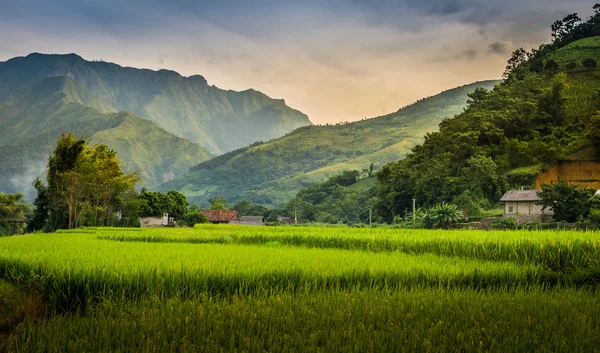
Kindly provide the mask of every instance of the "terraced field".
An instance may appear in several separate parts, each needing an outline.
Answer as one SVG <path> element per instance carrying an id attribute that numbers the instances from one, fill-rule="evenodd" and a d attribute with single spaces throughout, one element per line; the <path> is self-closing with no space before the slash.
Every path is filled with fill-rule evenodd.
<path id="1" fill-rule="evenodd" d="M 7 342 L 7 351 L 30 352 L 86 351 L 91 352 L 239 351 L 244 352 L 335 352 L 364 351 L 369 352 L 540 351 L 567 352 L 596 350 L 600 343 L 600 302 L 597 287 L 600 276 L 600 238 L 596 232 L 498 232 L 288 227 L 254 227 L 201 225 L 193 229 L 118 229 L 102 228 L 60 232 L 55 234 L 0 238 L 0 279 L 42 297 L 53 309 L 43 319 L 26 319 L 13 330 Z"/>

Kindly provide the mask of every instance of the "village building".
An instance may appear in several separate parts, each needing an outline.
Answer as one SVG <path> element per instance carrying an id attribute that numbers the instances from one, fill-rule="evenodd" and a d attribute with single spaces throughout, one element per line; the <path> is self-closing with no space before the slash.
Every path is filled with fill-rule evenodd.
<path id="1" fill-rule="evenodd" d="M 168 223 L 168 214 L 164 214 L 163 216 L 149 217 L 142 217 L 139 219 L 141 228 L 153 228 L 166 226 Z"/>
<path id="2" fill-rule="evenodd" d="M 295 223 L 293 218 L 289 217 L 278 217 L 277 220 L 277 222 L 282 223 L 291 224 Z"/>
<path id="3" fill-rule="evenodd" d="M 542 200 L 537 194 L 538 190 L 513 190 L 506 192 L 500 201 L 504 203 L 504 218 L 511 218 L 520 224 L 527 223 L 546 222 L 551 220 L 553 212 L 549 209 L 545 208 L 541 205 L 537 204 Z"/>
<path id="4" fill-rule="evenodd" d="M 233 210 L 201 210 L 207 217 L 209 222 L 215 224 L 239 224 L 239 220 L 237 211 Z"/>
<path id="5" fill-rule="evenodd" d="M 239 225 L 258 226 L 263 226 L 265 225 L 263 216 L 239 216 Z"/>

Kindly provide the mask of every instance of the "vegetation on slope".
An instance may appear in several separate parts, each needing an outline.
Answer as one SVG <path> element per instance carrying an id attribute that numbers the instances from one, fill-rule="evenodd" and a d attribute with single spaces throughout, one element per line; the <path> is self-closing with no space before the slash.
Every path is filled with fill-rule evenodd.
<path id="1" fill-rule="evenodd" d="M 217 195 L 225 196 L 231 203 L 243 199 L 266 205 L 274 205 L 289 201 L 303 187 L 320 182 L 347 169 L 362 169 L 373 163 L 380 166 L 403 155 L 426 133 L 434 130 L 441 121 L 460 112 L 466 103 L 468 94 L 477 87 L 491 88 L 497 81 L 486 81 L 450 90 L 411 105 L 389 115 L 357 122 L 334 125 L 303 127 L 281 138 L 265 143 L 260 143 L 228 153 L 193 167 L 187 175 L 157 188 L 164 191 L 174 189 L 181 191 L 192 201 L 205 205 L 210 198 Z"/>
<path id="2" fill-rule="evenodd" d="M 89 62 L 74 54 L 64 55 L 45 55 L 35 53 L 25 57 L 14 58 L 5 62 L 0 62 L 0 101 L 9 100 L 13 94 L 33 83 L 48 77 L 57 76 L 69 77 L 111 106 L 120 111 L 128 110 L 139 116 L 150 120 L 169 132 L 204 146 L 213 153 L 227 152 L 245 146 L 260 140 L 267 140 L 279 137 L 299 127 L 311 124 L 308 117 L 300 112 L 289 108 L 283 100 L 272 99 L 257 91 L 249 90 L 243 92 L 225 91 L 209 85 L 202 76 L 183 77 L 174 71 L 164 70 L 156 71 L 122 67 L 115 64 L 103 62 Z"/>
<path id="3" fill-rule="evenodd" d="M 130 112 L 115 112 L 100 99 L 72 80 L 65 77 L 51 77 L 35 83 L 23 90 L 20 95 L 0 104 L 0 118 L 4 126 L 0 133 L 0 190 L 9 193 L 24 192 L 29 200 L 34 198 L 32 183 L 35 178 L 44 174 L 47 158 L 52 147 L 62 132 L 70 131 L 80 136 L 87 136 L 94 142 L 107 144 L 118 151 L 128 170 L 138 172 L 148 185 L 153 186 L 186 171 L 200 160 L 207 160 L 212 156 L 200 146 L 178 137 L 160 128 L 150 121 L 137 117 Z"/>
<path id="4" fill-rule="evenodd" d="M 509 60 L 505 81 L 490 91 L 479 89 L 470 95 L 470 103 L 463 113 L 442 123 L 439 132 L 428 134 L 423 144 L 415 147 L 406 159 L 386 165 L 379 174 L 381 208 L 388 221 L 396 214 L 404 214 L 413 198 L 418 198 L 420 205 L 432 205 L 442 202 L 453 202 L 465 209 L 492 208 L 507 189 L 534 185 L 537 172 L 541 167 L 553 164 L 589 147 L 600 135 L 598 120 L 594 117 L 599 107 L 597 99 L 600 86 L 600 70 L 592 65 L 583 66 L 582 60 L 598 61 L 600 52 L 594 48 L 600 47 L 600 37 L 595 37 L 600 29 L 600 13 L 596 13 L 590 20 L 581 24 L 566 25 L 567 20 L 557 22 L 553 29 L 554 42 L 530 53 L 519 48 Z"/>

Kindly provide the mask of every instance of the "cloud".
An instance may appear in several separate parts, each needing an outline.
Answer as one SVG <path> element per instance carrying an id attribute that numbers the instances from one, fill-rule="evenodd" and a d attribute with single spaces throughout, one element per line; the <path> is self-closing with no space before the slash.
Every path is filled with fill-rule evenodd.
<path id="1" fill-rule="evenodd" d="M 157 58 L 159 63 L 159 64 L 164 65 L 166 60 L 168 59 L 169 55 L 165 53 L 159 53 Z"/>
<path id="2" fill-rule="evenodd" d="M 469 60 L 474 60 L 478 55 L 478 51 L 475 49 L 465 49 L 459 54 L 455 56 L 455 59 L 460 59 L 465 58 Z"/>
<path id="3" fill-rule="evenodd" d="M 531 48 L 549 40 L 551 22 L 571 12 L 579 12 L 584 18 L 593 5 L 586 0 L 505 0 L 501 2 L 489 0 L 302 0 L 263 0 L 257 1 L 235 0 L 111 0 L 97 1 L 63 0 L 59 6 L 44 0 L 8 1 L 0 13 L 0 61 L 32 52 L 61 53 L 76 52 L 88 59 L 102 59 L 123 65 L 155 69 L 168 68 L 186 75 L 200 74 L 219 87 L 238 90 L 254 88 L 276 98 L 284 98 L 288 104 L 306 113 L 318 124 L 379 115 L 383 111 L 391 112 L 415 100 L 452 87 L 479 80 L 500 77 L 509 52 L 516 47 Z"/>
<path id="4" fill-rule="evenodd" d="M 493 54 L 507 54 L 511 52 L 513 47 L 513 43 L 510 41 L 497 41 L 489 45 L 489 52 Z"/>

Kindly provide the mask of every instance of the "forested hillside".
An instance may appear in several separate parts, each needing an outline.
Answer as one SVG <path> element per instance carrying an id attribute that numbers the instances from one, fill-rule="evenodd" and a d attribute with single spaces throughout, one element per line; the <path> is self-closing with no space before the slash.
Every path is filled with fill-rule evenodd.
<path id="1" fill-rule="evenodd" d="M 575 14 L 553 24 L 554 42 L 531 52 L 520 49 L 514 52 L 508 63 L 505 81 L 491 90 L 478 89 L 470 95 L 469 105 L 462 114 L 440 123 L 440 131 L 428 134 L 423 144 L 416 146 L 405 159 L 387 165 L 379 172 L 381 208 L 383 214 L 388 220 L 410 208 L 411 198 L 416 198 L 420 206 L 429 206 L 442 202 L 452 202 L 467 210 L 479 210 L 493 207 L 508 188 L 533 187 L 539 171 L 559 161 L 568 160 L 576 153 L 579 160 L 583 154 L 594 159 L 592 145 L 598 152 L 600 144 L 600 118 L 599 114 L 600 72 L 597 66 L 600 54 L 600 12 L 582 23 Z"/>
<path id="2" fill-rule="evenodd" d="M 279 137 L 299 127 L 311 124 L 308 117 L 300 112 L 288 107 L 283 100 L 272 99 L 261 93 L 254 90 L 248 90 L 243 92 L 227 91 L 209 85 L 204 77 L 200 76 L 183 77 L 174 71 L 164 70 L 156 71 L 123 67 L 115 64 L 99 61 L 89 62 L 74 54 L 64 55 L 45 55 L 36 53 L 23 57 L 14 58 L 5 62 L 0 62 L 0 102 L 9 100 L 28 86 L 47 77 L 58 76 L 68 77 L 87 89 L 102 105 L 105 109 L 121 111 L 128 110 L 140 117 L 151 120 L 160 127 L 178 136 L 199 144 L 214 154 L 226 152 L 249 145 L 257 141 L 264 141 Z"/>
<path id="3" fill-rule="evenodd" d="M 185 171 L 200 160 L 207 160 L 212 156 L 200 146 L 182 138 L 177 137 L 147 120 L 138 117 L 129 112 L 118 112 L 104 101 L 91 93 L 68 77 L 50 77 L 23 88 L 20 94 L 0 104 L 0 119 L 2 126 L 0 135 L 0 191 L 7 193 L 23 192 L 31 199 L 34 197 L 32 183 L 34 179 L 44 173 L 50 151 L 62 132 L 69 131 L 81 136 L 86 136 L 95 143 L 104 143 L 117 150 L 121 158 L 126 164 L 126 170 L 139 172 L 146 184 L 151 186 L 165 181 Z"/>
<path id="4" fill-rule="evenodd" d="M 158 188 L 163 191 L 175 189 L 181 191 L 193 202 L 207 205 L 207 200 L 216 195 L 225 196 L 232 203 L 242 199 L 265 205 L 275 205 L 289 201 L 302 188 L 322 181 L 345 170 L 369 168 L 372 163 L 376 168 L 401 157 L 420 141 L 425 134 L 435 130 L 441 121 L 461 112 L 467 101 L 467 95 L 478 87 L 490 89 L 500 81 L 485 81 L 453 89 L 423 100 L 388 115 L 356 122 L 335 125 L 303 127 L 283 137 L 264 143 L 260 143 L 228 153 L 193 167 L 187 174 Z"/>

